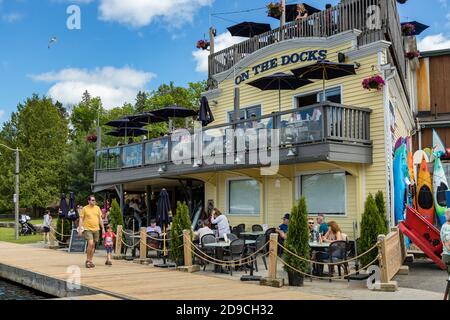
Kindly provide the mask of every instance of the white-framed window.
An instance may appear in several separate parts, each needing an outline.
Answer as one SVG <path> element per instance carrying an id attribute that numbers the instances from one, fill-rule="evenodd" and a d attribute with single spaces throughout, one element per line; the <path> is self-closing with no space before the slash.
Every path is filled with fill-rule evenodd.
<path id="1" fill-rule="evenodd" d="M 227 181 L 227 202 L 228 214 L 233 215 L 258 215 L 261 213 L 260 202 L 261 189 L 258 181 L 251 179 L 231 179 Z"/>
<path id="2" fill-rule="evenodd" d="M 305 94 L 302 94 L 295 97 L 296 101 L 296 108 L 300 108 L 312 105 L 322 101 L 323 99 L 323 91 L 318 91 L 309 93 Z M 330 88 L 325 91 L 326 100 L 331 102 L 338 103 L 342 103 L 342 90 L 340 86 L 338 87 Z"/>
<path id="3" fill-rule="evenodd" d="M 262 110 L 261 105 L 257 105 L 249 107 L 240 109 L 239 112 L 240 112 L 238 121 L 239 120 L 246 120 L 251 119 L 252 114 L 258 118 L 262 116 Z M 231 123 L 233 119 L 234 111 L 230 111 L 229 113 L 228 111 L 228 121 Z"/>
<path id="4" fill-rule="evenodd" d="M 322 214 L 326 215 L 341 216 L 346 216 L 346 172 L 328 172 L 326 173 L 303 174 L 298 177 L 298 191 L 297 198 L 304 196 L 307 202 L 308 214 L 313 215 Z"/>

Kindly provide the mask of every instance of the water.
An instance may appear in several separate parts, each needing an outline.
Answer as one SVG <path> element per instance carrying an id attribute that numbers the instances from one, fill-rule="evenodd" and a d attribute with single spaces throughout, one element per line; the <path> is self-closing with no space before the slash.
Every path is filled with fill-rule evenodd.
<path id="1" fill-rule="evenodd" d="M 0 300 L 41 300 L 51 298 L 51 297 L 43 293 L 35 291 L 31 289 L 25 287 L 5 280 L 0 278 Z"/>

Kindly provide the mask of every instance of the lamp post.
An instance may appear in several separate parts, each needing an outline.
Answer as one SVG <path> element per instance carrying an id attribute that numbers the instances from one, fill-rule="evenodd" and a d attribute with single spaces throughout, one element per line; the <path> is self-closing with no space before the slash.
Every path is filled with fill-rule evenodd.
<path id="1" fill-rule="evenodd" d="M 19 175 L 20 171 L 19 160 L 19 152 L 20 150 L 18 148 L 14 149 L 7 146 L 3 144 L 0 144 L 0 146 L 1 146 L 11 151 L 14 151 L 16 155 L 16 159 L 15 178 L 15 192 L 13 200 L 15 205 L 15 239 L 18 240 L 19 238 Z"/>

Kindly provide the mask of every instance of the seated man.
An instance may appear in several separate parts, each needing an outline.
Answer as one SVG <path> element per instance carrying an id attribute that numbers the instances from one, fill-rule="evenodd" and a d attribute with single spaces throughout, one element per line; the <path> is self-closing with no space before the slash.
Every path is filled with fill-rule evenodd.
<path id="1" fill-rule="evenodd" d="M 320 234 L 315 228 L 314 220 L 313 218 L 309 218 L 308 221 L 308 225 L 310 232 L 310 242 L 314 242 L 321 243 L 322 241 Z"/>
<path id="2" fill-rule="evenodd" d="M 201 226 L 198 230 L 194 232 L 194 239 L 198 240 L 200 242 L 203 236 L 207 234 L 213 234 L 214 236 L 214 232 L 213 230 L 209 228 L 209 221 L 207 220 L 202 220 L 201 222 Z"/>
<path id="3" fill-rule="evenodd" d="M 157 232 L 160 236 L 162 232 L 160 227 L 158 225 L 157 227 L 156 221 L 155 219 L 151 219 L 150 222 L 150 226 L 147 227 L 147 233 L 152 232 Z"/>
<path id="4" fill-rule="evenodd" d="M 283 245 L 285 240 L 287 239 L 288 227 L 290 215 L 289 213 L 286 213 L 283 218 L 283 223 L 278 227 L 277 232 L 279 235 L 279 236 L 278 240 L 281 245 Z M 283 252 L 282 248 L 279 245 L 278 251 L 278 255 L 281 255 Z"/>

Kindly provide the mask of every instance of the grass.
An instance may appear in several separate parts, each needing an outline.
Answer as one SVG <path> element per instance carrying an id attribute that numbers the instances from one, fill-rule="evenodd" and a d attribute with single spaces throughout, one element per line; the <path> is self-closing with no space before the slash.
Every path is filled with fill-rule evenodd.
<path id="1" fill-rule="evenodd" d="M 15 236 L 14 229 L 12 228 L 0 228 L 0 241 L 7 242 L 9 242 L 19 244 L 28 244 L 35 243 L 41 241 L 43 241 L 43 235 L 41 234 L 22 236 L 19 237 L 19 240 L 15 240 Z"/>
<path id="2" fill-rule="evenodd" d="M 39 219 L 30 220 L 30 223 L 34 225 L 38 225 L 43 224 L 43 218 Z M 0 218 L 0 222 L 14 222 L 14 219 L 6 218 Z"/>

